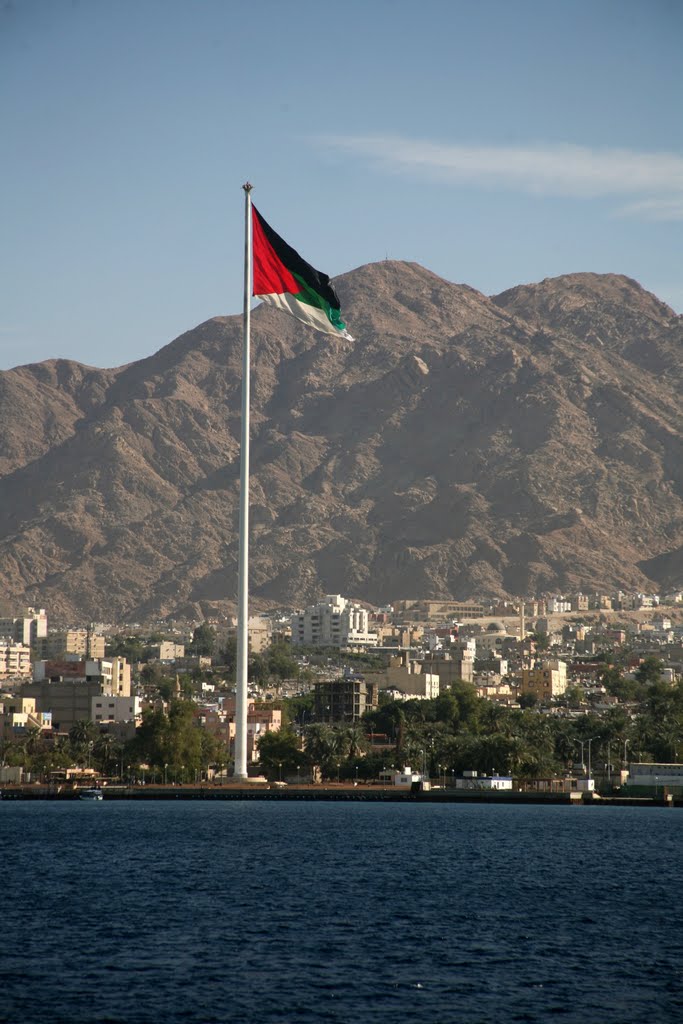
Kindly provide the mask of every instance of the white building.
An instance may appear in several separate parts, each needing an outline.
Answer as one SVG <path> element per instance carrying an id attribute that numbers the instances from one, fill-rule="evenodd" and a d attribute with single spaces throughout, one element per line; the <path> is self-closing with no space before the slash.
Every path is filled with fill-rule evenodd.
<path id="1" fill-rule="evenodd" d="M 462 778 L 455 778 L 455 789 L 500 791 L 507 790 L 511 791 L 513 787 L 512 777 L 504 777 L 495 775 L 491 776 L 479 775 L 478 771 L 465 771 Z"/>
<path id="2" fill-rule="evenodd" d="M 292 645 L 347 648 L 352 647 L 370 647 L 377 645 L 377 634 L 368 632 L 368 611 L 360 605 L 353 603 L 339 595 L 327 595 L 324 600 L 291 616 Z"/>
<path id="3" fill-rule="evenodd" d="M 98 725 L 106 723 L 137 721 L 141 714 L 141 702 L 139 697 L 98 695 L 91 698 L 91 721 Z"/>
<path id="4" fill-rule="evenodd" d="M 669 789 L 674 788 L 683 790 L 683 764 L 677 763 L 630 763 L 627 783 L 629 787 L 634 786 L 656 789 L 660 787 Z"/>
<path id="5" fill-rule="evenodd" d="M 21 616 L 13 616 L 0 618 L 0 637 L 7 637 L 29 647 L 39 639 L 47 637 L 47 615 L 44 609 L 36 609 L 32 607 L 26 607 Z"/>
<path id="6" fill-rule="evenodd" d="M 21 643 L 17 643 L 8 638 L 0 640 L 0 679 L 30 677 L 32 672 L 31 661 L 31 648 Z"/>
<path id="7" fill-rule="evenodd" d="M 403 788 L 409 788 L 415 783 L 420 783 L 424 780 L 422 774 L 414 771 L 410 766 L 405 766 L 400 770 L 391 769 L 380 773 L 379 778 L 381 783 Z"/>

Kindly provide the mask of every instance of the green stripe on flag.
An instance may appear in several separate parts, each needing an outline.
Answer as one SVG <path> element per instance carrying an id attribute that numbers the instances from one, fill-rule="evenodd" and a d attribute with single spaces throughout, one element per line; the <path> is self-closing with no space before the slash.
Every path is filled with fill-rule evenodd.
<path id="1" fill-rule="evenodd" d="M 342 332 L 346 330 L 346 324 L 341 318 L 339 310 L 332 307 L 329 303 L 304 281 L 302 277 L 295 273 L 293 276 L 301 286 L 302 290 L 293 296 L 301 303 L 316 307 L 322 310 L 335 328 Z"/>

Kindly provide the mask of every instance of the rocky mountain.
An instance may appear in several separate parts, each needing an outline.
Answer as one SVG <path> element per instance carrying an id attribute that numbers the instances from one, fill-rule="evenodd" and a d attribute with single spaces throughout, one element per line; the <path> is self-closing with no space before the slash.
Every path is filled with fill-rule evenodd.
<path id="1" fill-rule="evenodd" d="M 329 339 L 266 307 L 253 312 L 251 593 L 257 606 L 297 605 L 331 591 L 378 603 L 401 597 L 455 597 L 532 594 L 543 590 L 613 588 L 652 590 L 683 583 L 683 319 L 634 281 L 618 275 L 574 274 L 512 289 L 494 297 L 443 280 L 417 264 L 387 261 L 358 268 L 336 282 L 355 342 Z M 149 358 L 111 371 L 59 360 L 0 372 L 0 580 L 5 599 L 48 606 L 54 619 L 137 619 L 170 614 L 198 617 L 233 606 L 236 593 L 241 317 L 214 317 Z"/>

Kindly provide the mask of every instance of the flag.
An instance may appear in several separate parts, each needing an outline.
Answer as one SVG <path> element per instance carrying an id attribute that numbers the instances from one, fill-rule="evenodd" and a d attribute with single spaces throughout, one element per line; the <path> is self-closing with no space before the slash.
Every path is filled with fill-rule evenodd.
<path id="1" fill-rule="evenodd" d="M 309 326 L 322 332 L 352 340 L 340 315 L 340 302 L 328 276 L 312 267 L 272 229 L 252 204 L 253 286 L 253 295 L 283 311 L 287 312 Z"/>

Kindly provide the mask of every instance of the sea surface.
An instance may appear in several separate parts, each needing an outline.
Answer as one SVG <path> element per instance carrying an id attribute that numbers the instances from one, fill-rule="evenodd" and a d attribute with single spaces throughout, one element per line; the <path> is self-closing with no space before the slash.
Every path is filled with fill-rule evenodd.
<path id="1" fill-rule="evenodd" d="M 0 1021 L 16 1024 L 288 1024 L 325 1022 L 383 1024 L 497 1024 L 558 1021 L 570 1024 L 679 1024 L 683 1019 L 683 926 L 681 922 L 683 811 L 663 808 L 332 803 L 328 802 L 0 802 L 0 864 L 2 887 L 0 934 Z"/>

